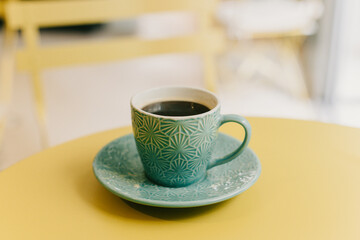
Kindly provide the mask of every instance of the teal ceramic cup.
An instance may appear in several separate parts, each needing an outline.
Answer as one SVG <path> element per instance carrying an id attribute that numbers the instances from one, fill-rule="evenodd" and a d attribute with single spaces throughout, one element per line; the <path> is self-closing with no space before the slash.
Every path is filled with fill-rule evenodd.
<path id="1" fill-rule="evenodd" d="M 185 87 L 163 87 L 148 90 L 137 94 L 131 98 L 132 124 L 136 144 L 147 178 L 157 184 L 170 187 L 181 187 L 189 185 L 205 178 L 207 170 L 230 161 L 240 155 L 247 146 L 249 142 L 251 134 L 251 127 L 247 120 L 242 116 L 231 114 L 224 115 L 220 114 L 220 105 L 217 97 L 212 93 L 208 91 L 200 89 Z M 226 122 L 234 122 L 239 124 L 245 129 L 245 135 L 243 140 L 239 147 L 234 151 L 230 153 L 224 153 L 224 157 L 215 159 L 212 155 L 217 136 L 218 128 Z M 177 116 L 160 115 L 153 111 L 143 110 L 148 106 L 155 103 L 163 102 L 176 101 L 196 103 L 208 107 L 207 111 L 195 115 Z"/>

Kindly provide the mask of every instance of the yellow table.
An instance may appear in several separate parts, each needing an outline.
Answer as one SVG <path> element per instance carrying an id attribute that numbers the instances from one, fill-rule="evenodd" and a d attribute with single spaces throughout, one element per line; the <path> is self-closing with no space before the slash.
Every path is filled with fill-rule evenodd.
<path id="1" fill-rule="evenodd" d="M 80 139 L 49 149 L 22 161 L 0 173 L 0 239 L 168 239 L 322 239 L 360 239 L 360 129 L 320 123 L 294 120 L 255 118 L 248 118 L 253 128 L 253 134 L 250 146 L 258 156 L 262 164 L 262 174 L 257 183 L 248 190 L 233 199 L 211 206 L 189 209 L 165 209 L 148 207 L 125 202 L 104 189 L 96 180 L 92 172 L 92 160 L 101 147 L 113 139 L 130 132 L 130 127 L 104 132 Z M 241 129 L 232 125 L 222 128 L 223 131 L 240 137 Z"/>

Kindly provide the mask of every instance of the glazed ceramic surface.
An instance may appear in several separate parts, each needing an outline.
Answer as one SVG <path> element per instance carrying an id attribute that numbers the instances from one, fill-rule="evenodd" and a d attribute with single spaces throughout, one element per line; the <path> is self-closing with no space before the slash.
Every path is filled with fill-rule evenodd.
<path id="1" fill-rule="evenodd" d="M 201 89 L 182 87 L 167 87 L 151 89 L 134 96 L 131 101 L 132 117 L 132 125 L 136 144 L 146 175 L 154 182 L 163 186 L 178 187 L 187 186 L 204 178 L 208 169 L 227 162 L 233 159 L 241 153 L 246 147 L 250 139 L 251 133 L 251 129 L 250 125 L 246 119 L 238 115 L 221 115 L 219 102 L 215 95 L 207 91 Z M 188 116 L 166 116 L 154 114 L 147 112 L 142 109 L 147 103 L 163 101 L 170 98 L 171 99 L 196 102 L 207 106 L 210 110 L 204 113 Z M 217 158 L 213 157 L 214 146 L 217 135 L 218 127 L 227 122 L 235 122 L 241 125 L 245 131 L 245 137 L 243 143 L 236 148 Z"/>
<path id="2" fill-rule="evenodd" d="M 201 179 L 205 176 L 209 161 L 211 159 L 213 147 L 220 122 L 220 117 L 219 110 L 205 116 L 181 120 L 168 119 L 155 116 L 150 116 L 139 112 L 133 109 L 133 127 L 138 151 L 147 175 L 154 181 L 162 185 L 175 186 L 185 186 Z"/>
<path id="3" fill-rule="evenodd" d="M 208 170 L 205 179 L 186 187 L 174 188 L 166 187 L 155 184 L 146 178 L 143 166 L 136 148 L 134 136 L 130 134 L 117 139 L 111 142 L 102 149 L 97 155 L 93 163 L 93 169 L 96 176 L 100 183 L 111 192 L 127 200 L 141 204 L 162 207 L 193 207 L 212 204 L 231 198 L 244 191 L 254 184 L 261 172 L 261 165 L 256 155 L 248 148 L 239 156 L 230 162 Z M 233 151 L 240 145 L 239 141 L 227 135 L 219 133 L 214 148 L 214 157 L 219 157 L 229 152 Z"/>

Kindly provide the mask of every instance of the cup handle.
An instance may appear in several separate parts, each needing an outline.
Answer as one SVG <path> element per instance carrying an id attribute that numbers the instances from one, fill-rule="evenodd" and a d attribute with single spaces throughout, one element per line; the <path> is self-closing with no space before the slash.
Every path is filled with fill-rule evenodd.
<path id="1" fill-rule="evenodd" d="M 251 127 L 249 123 L 244 117 L 237 115 L 232 114 L 229 114 L 225 115 L 221 115 L 221 119 L 219 127 L 224 124 L 230 122 L 234 122 L 239 124 L 244 128 L 245 132 L 245 136 L 243 141 L 241 145 L 234 151 L 228 154 L 224 157 L 219 159 L 214 159 L 210 160 L 207 169 L 209 169 L 216 166 L 227 163 L 232 160 L 238 156 L 244 151 L 248 144 L 250 140 L 251 134 Z"/>

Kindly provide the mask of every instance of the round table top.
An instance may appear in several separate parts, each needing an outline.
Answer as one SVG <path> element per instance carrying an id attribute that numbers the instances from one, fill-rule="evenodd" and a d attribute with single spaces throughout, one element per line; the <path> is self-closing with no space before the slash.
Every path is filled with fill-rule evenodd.
<path id="1" fill-rule="evenodd" d="M 262 163 L 262 173 L 259 179 L 250 189 L 231 199 L 215 205 L 185 209 L 169 209 L 144 206 L 127 202 L 107 191 L 95 178 L 92 169 L 92 162 L 97 152 L 111 140 L 131 132 L 131 128 L 127 127 L 100 133 L 69 142 L 46 150 L 30 157 L 5 170 L 0 173 L 0 239 L 198 239 L 360 239 L 360 189 L 358 185 L 360 181 L 360 129 L 322 123 L 296 120 L 260 118 L 248 118 L 254 130 L 249 147 L 256 153 Z M 240 138 L 243 133 L 240 127 L 232 124 L 221 127 L 221 131 Z"/>

